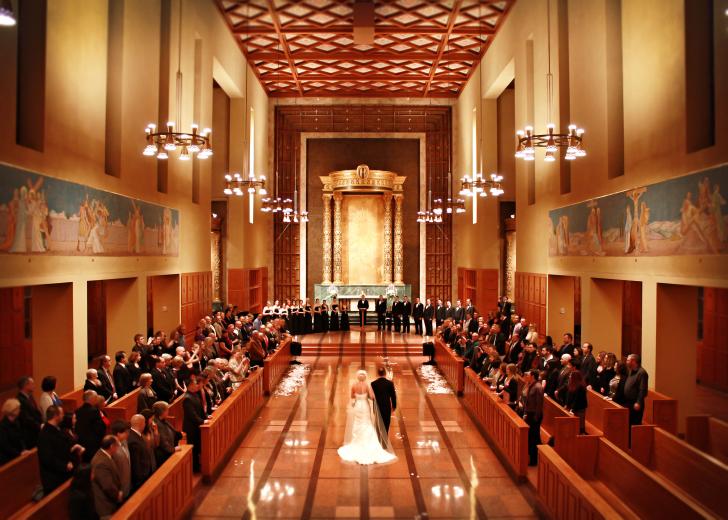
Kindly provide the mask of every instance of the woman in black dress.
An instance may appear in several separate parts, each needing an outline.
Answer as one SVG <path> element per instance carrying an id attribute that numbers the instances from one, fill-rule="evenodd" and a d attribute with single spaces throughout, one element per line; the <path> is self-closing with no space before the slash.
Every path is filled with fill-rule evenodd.
<path id="1" fill-rule="evenodd" d="M 348 304 L 342 303 L 340 311 L 341 311 L 340 316 L 340 330 L 345 331 L 350 331 L 349 317 L 348 308 Z"/>
<path id="2" fill-rule="evenodd" d="M 308 298 L 307 297 L 304 307 L 304 334 L 312 333 L 313 321 L 313 316 L 312 307 Z"/>
<path id="3" fill-rule="evenodd" d="M 332 300 L 330 319 L 329 324 L 329 331 L 339 331 L 339 326 L 338 305 L 336 299 Z"/>
<path id="4" fill-rule="evenodd" d="M 323 330 L 322 326 L 321 313 L 321 306 L 318 298 L 315 298 L 313 309 L 313 321 L 314 325 L 313 330 L 314 333 L 319 333 Z"/>
<path id="5" fill-rule="evenodd" d="M 320 314 L 321 318 L 322 332 L 326 333 L 329 329 L 329 308 L 327 304 L 325 299 L 321 302 Z"/>

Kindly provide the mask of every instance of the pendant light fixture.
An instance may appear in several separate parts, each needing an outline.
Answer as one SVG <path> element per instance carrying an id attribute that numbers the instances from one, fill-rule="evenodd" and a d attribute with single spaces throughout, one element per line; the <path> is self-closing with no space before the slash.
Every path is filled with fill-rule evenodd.
<path id="1" fill-rule="evenodd" d="M 210 145 L 211 139 L 211 130 L 207 128 L 200 132 L 197 124 L 193 123 L 189 132 L 181 132 L 181 121 L 183 76 L 181 70 L 182 38 L 182 0 L 179 0 L 178 40 L 178 66 L 176 76 L 176 121 L 167 121 L 164 131 L 157 129 L 157 125 L 153 123 L 148 124 L 145 130 L 146 145 L 143 151 L 144 156 L 155 156 L 161 160 L 167 159 L 170 153 L 180 148 L 179 160 L 184 161 L 190 160 L 193 154 L 197 154 L 197 159 L 206 159 L 214 153 Z"/>
<path id="2" fill-rule="evenodd" d="M 544 156 L 544 162 L 554 162 L 560 148 L 566 149 L 564 159 L 571 160 L 586 156 L 586 152 L 583 148 L 583 136 L 584 130 L 573 124 L 568 125 L 568 133 L 556 133 L 555 125 L 552 121 L 553 97 L 553 76 L 551 70 L 551 1 L 547 0 L 547 31 L 548 71 L 546 75 L 547 83 L 547 133 L 535 134 L 533 127 L 530 125 L 516 132 L 518 143 L 515 156 L 526 161 L 535 161 L 535 148 L 545 148 L 546 152 Z"/>
<path id="3" fill-rule="evenodd" d="M 0 0 L 0 26 L 15 26 L 17 22 L 16 18 L 13 11 L 12 6 L 11 0 Z"/>

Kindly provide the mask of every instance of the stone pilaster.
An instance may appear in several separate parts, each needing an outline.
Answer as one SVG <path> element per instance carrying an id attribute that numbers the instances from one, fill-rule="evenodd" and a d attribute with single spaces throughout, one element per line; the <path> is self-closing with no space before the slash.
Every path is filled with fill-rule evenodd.
<path id="1" fill-rule="evenodd" d="M 330 284 L 332 280 L 331 276 L 332 268 L 331 217 L 331 205 L 332 193 L 323 193 L 323 249 L 322 284 Z"/>
<path id="2" fill-rule="evenodd" d="M 394 233 L 394 284 L 403 284 L 403 238 L 402 234 L 403 222 L 403 194 L 394 194 L 395 204 Z"/>
<path id="3" fill-rule="evenodd" d="M 383 283 L 388 284 L 392 283 L 392 215 L 391 202 L 392 196 L 391 192 L 386 192 L 382 195 L 384 208 L 384 249 L 383 253 L 384 259 Z"/>
<path id="4" fill-rule="evenodd" d="M 335 192 L 333 195 L 334 205 L 333 226 L 334 230 L 333 245 L 333 284 L 343 284 L 342 273 L 342 201 L 343 197 L 340 192 Z"/>

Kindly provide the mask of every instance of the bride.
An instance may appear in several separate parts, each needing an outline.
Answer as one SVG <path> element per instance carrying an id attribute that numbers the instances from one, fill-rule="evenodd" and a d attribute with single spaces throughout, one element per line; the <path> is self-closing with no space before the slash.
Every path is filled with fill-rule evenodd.
<path id="1" fill-rule="evenodd" d="M 397 459 L 383 425 L 372 388 L 366 381 L 367 373 L 363 370 L 359 370 L 356 375 L 356 380 L 351 387 L 351 394 L 352 402 L 347 413 L 347 421 L 344 445 L 338 448 L 338 454 L 345 461 L 354 462 L 365 465 L 391 462 Z"/>

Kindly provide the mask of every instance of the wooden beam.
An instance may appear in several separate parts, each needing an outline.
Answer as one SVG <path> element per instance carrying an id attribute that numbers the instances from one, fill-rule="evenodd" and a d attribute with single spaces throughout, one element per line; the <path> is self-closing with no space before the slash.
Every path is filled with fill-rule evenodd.
<path id="1" fill-rule="evenodd" d="M 441 39 L 439 45 L 436 59 L 434 61 L 430 71 L 429 79 L 426 85 L 423 93 L 423 97 L 426 97 L 428 93 L 443 54 L 450 36 L 459 12 L 460 8 L 462 5 L 463 0 L 455 0 L 447 24 L 447 31 Z"/>
<path id="2" fill-rule="evenodd" d="M 414 74 L 378 73 L 367 74 L 361 73 L 338 72 L 331 74 L 310 73 L 312 74 L 299 73 L 298 77 L 298 81 L 327 81 L 331 82 L 352 81 L 365 81 L 369 82 L 382 81 L 428 81 L 429 78 L 428 73 Z M 466 81 L 468 77 L 466 74 L 459 75 L 450 74 L 446 75 L 436 75 L 435 82 L 446 81 L 454 82 L 461 81 Z M 283 81 L 291 81 L 290 75 L 283 78 L 278 77 L 275 72 L 271 71 L 269 75 L 261 74 L 261 80 L 270 82 Z"/>
<path id="3" fill-rule="evenodd" d="M 298 79 L 294 61 L 291 57 L 291 53 L 286 39 L 281 29 L 281 23 L 273 0 L 267 0 L 268 9 L 274 24 L 275 30 L 282 48 L 283 48 L 292 75 L 295 81 L 300 94 L 303 95 L 303 91 L 299 82 Z"/>
<path id="4" fill-rule="evenodd" d="M 393 34 L 428 34 L 439 35 L 446 34 L 469 35 L 490 35 L 495 33 L 495 28 L 485 25 L 481 27 L 475 26 L 453 27 L 449 33 L 446 28 L 431 26 L 419 26 L 415 24 L 407 27 L 387 26 L 375 26 L 375 36 Z M 284 34 L 332 34 L 353 36 L 353 28 L 349 25 L 340 25 L 325 27 L 310 25 L 293 25 L 281 29 Z M 250 34 L 254 35 L 275 33 L 275 27 L 269 26 L 259 26 L 245 27 L 243 21 L 233 25 L 233 33 L 240 34 Z"/>
<path id="5" fill-rule="evenodd" d="M 433 57 L 431 52 L 416 51 L 399 53 L 394 51 L 389 52 L 377 51 L 333 51 L 329 52 L 304 50 L 302 51 L 293 51 L 290 56 L 295 60 L 372 60 L 376 61 L 393 60 L 418 60 L 430 62 Z M 246 52 L 246 56 L 251 60 L 273 61 L 286 59 L 284 52 L 266 51 L 256 51 L 254 52 Z M 479 55 L 477 52 L 452 51 L 443 55 L 443 59 L 454 61 L 470 61 L 478 59 Z"/>

